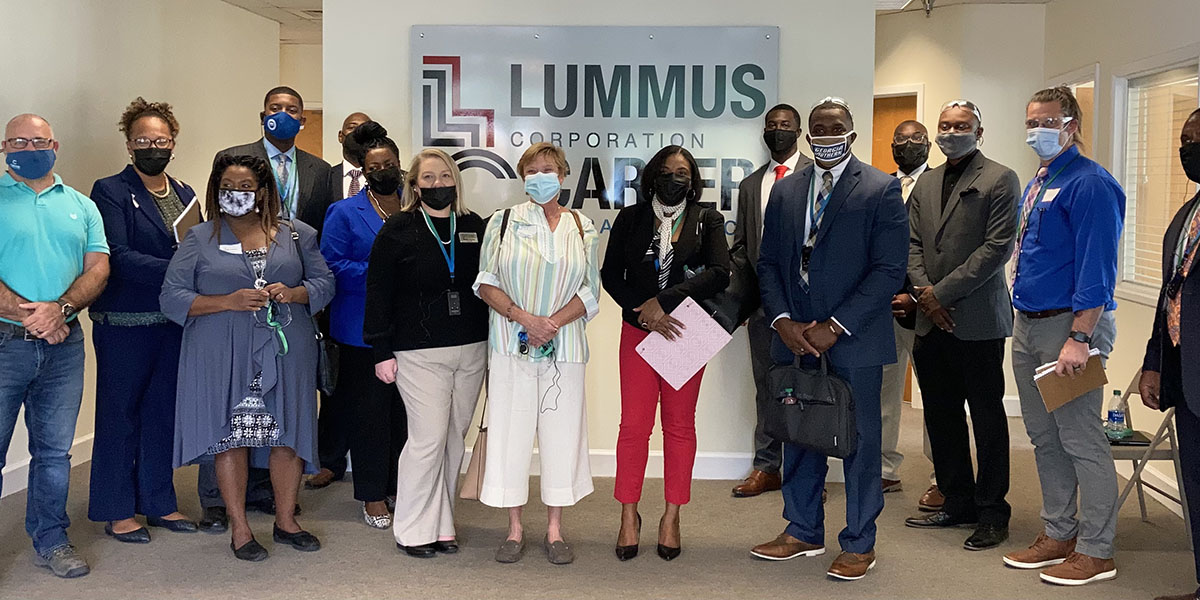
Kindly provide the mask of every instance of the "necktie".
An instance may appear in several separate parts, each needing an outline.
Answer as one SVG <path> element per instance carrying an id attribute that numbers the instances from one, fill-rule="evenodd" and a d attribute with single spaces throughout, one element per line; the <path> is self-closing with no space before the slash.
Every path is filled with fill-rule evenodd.
<path id="1" fill-rule="evenodd" d="M 1169 336 L 1174 346 L 1180 346 L 1180 324 L 1182 289 L 1175 296 L 1168 299 L 1167 324 Z M 1200 232 L 1200 211 L 1197 211 L 1192 220 L 1189 227 L 1186 242 L 1183 247 L 1187 248 L 1193 244 Z M 1196 252 L 1194 248 L 1186 258 L 1182 266 L 1182 277 L 1187 277 L 1194 262 Z"/>
<path id="2" fill-rule="evenodd" d="M 822 186 L 818 197 L 814 198 L 810 213 L 810 226 L 801 262 L 800 275 L 803 289 L 808 290 L 808 273 L 813 249 L 833 187 L 833 174 L 829 171 L 823 171 L 822 176 Z"/>
<path id="3" fill-rule="evenodd" d="M 789 169 L 786 165 L 779 165 L 774 168 L 775 174 L 775 181 L 779 181 L 780 179 L 784 178 L 787 173 Z"/>
<path id="4" fill-rule="evenodd" d="M 276 176 L 279 188 L 278 192 L 280 196 L 283 209 L 285 215 L 292 215 L 289 181 L 289 172 L 288 165 L 289 159 L 286 154 L 280 154 L 275 158 L 277 159 Z"/>
<path id="5" fill-rule="evenodd" d="M 1048 174 L 1047 168 L 1043 166 L 1038 171 L 1023 201 L 1020 216 L 1020 229 L 1018 237 L 1018 242 L 1015 244 L 1011 260 L 1013 267 L 1013 281 L 1015 284 L 1015 280 L 1020 253 L 1029 220 L 1030 213 L 1045 181 Z"/>
<path id="6" fill-rule="evenodd" d="M 911 192 L 911 188 L 915 180 L 911 176 L 905 175 L 900 178 L 901 185 L 902 189 L 902 196 L 903 200 L 907 201 Z"/>
<path id="7" fill-rule="evenodd" d="M 351 197 L 357 195 L 361 189 L 361 185 L 359 181 L 361 174 L 361 169 L 352 169 L 348 174 L 350 178 L 349 192 L 348 197 Z"/>

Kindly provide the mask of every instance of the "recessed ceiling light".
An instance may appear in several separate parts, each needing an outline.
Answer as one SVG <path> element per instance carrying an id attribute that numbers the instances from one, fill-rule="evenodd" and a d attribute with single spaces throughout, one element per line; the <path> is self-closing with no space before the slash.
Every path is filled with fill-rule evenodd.
<path id="1" fill-rule="evenodd" d="M 913 0 L 875 0 L 876 8 L 877 11 L 893 10 L 902 10 L 908 6 Z"/>

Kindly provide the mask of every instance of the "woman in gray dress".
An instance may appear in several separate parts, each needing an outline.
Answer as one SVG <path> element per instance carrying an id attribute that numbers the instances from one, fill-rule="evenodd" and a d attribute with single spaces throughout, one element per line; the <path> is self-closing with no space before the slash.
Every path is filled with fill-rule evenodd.
<path id="1" fill-rule="evenodd" d="M 184 327 L 176 407 L 174 467 L 185 465 L 205 455 L 214 455 L 219 487 L 229 514 L 233 554 L 241 560 L 262 561 L 268 553 L 253 537 L 244 511 L 248 464 L 269 467 L 277 502 L 273 539 L 303 551 L 317 551 L 321 543 L 297 524 L 294 513 L 302 472 L 316 473 L 318 462 L 315 440 L 317 347 L 311 314 L 323 308 L 334 294 L 334 278 L 318 250 L 316 231 L 301 222 L 281 221 L 276 181 L 266 161 L 250 156 L 222 156 L 216 160 L 207 190 L 206 211 L 213 219 L 191 228 L 170 262 L 160 298 L 163 314 Z"/>

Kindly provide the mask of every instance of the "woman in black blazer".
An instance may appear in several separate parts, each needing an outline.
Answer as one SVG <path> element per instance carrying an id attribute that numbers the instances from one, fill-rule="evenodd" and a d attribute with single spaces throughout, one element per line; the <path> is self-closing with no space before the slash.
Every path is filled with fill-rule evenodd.
<path id="1" fill-rule="evenodd" d="M 637 510 L 648 457 L 648 445 L 655 418 L 655 409 L 660 403 L 664 443 L 664 475 L 666 508 L 659 525 L 658 555 L 668 561 L 680 554 L 679 507 L 690 500 L 691 473 L 696 451 L 695 411 L 703 369 L 677 391 L 664 381 L 634 349 L 652 330 L 672 339 L 681 332 L 680 323 L 669 314 L 688 296 L 696 300 L 708 299 L 726 288 L 729 281 L 729 252 L 721 213 L 698 205 L 703 183 L 695 160 L 687 149 L 673 145 L 660 150 L 645 167 L 641 184 L 642 200 L 621 210 L 613 223 L 601 272 L 603 286 L 624 310 L 619 354 L 622 413 L 617 448 L 615 497 L 622 505 L 622 521 L 616 548 L 617 558 L 627 560 L 637 555 L 640 518 Z"/>
<path id="2" fill-rule="evenodd" d="M 89 309 L 97 366 L 95 429 L 90 488 L 89 519 L 106 523 L 105 533 L 125 543 L 149 543 L 149 531 L 133 518 L 141 513 L 149 525 L 182 532 L 196 532 L 197 525 L 178 512 L 171 468 L 176 384 L 182 329 L 160 313 L 159 295 L 168 265 L 177 246 L 172 225 L 195 196 L 192 188 L 164 173 L 173 154 L 179 125 L 168 104 L 138 98 L 129 105 L 120 119 L 120 131 L 126 135 L 125 147 L 132 161 L 121 173 L 96 181 L 90 195 L 100 211 L 111 250 L 111 274 L 104 292 Z"/>

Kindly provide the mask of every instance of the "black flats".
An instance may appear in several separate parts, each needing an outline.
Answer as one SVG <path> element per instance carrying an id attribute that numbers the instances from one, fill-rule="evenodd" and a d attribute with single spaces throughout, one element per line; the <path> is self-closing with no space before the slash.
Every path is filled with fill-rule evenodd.
<path id="1" fill-rule="evenodd" d="M 456 554 L 459 550 L 459 546 L 456 540 L 449 540 L 447 541 L 436 541 L 428 544 L 424 544 L 416 546 L 405 546 L 399 543 L 396 544 L 398 549 L 403 551 L 410 556 L 421 558 L 433 558 L 437 553 L 450 554 Z"/>
<path id="2" fill-rule="evenodd" d="M 447 554 L 456 554 L 459 550 L 459 546 L 456 540 L 449 540 L 447 541 L 437 541 L 430 544 L 436 552 Z"/>
<path id="3" fill-rule="evenodd" d="M 235 547 L 231 540 L 230 547 L 235 557 L 240 560 L 255 562 L 264 561 L 268 556 L 268 551 L 253 538 L 241 547 Z"/>
<path id="4" fill-rule="evenodd" d="M 639 544 L 637 543 L 631 545 L 623 546 L 619 545 L 615 547 L 615 556 L 621 561 L 627 561 L 637 556 L 639 552 Z M 640 536 L 642 520 L 638 512 L 637 517 L 638 526 L 637 531 L 640 539 Z"/>
<path id="5" fill-rule="evenodd" d="M 172 532 L 187 533 L 193 533 L 198 531 L 198 526 L 195 522 L 185 519 L 176 519 L 172 520 L 156 517 L 146 517 L 147 525 L 153 527 L 164 528 Z"/>
<path id="6" fill-rule="evenodd" d="M 133 531 L 125 533 L 118 533 L 113 530 L 111 521 L 105 525 L 105 533 L 120 542 L 126 543 L 145 544 L 151 542 L 151 537 L 148 530 L 143 526 Z"/>
<path id="7" fill-rule="evenodd" d="M 216 506 L 203 509 L 203 514 L 197 525 L 199 530 L 208 533 L 222 533 L 228 530 L 228 516 L 225 507 L 221 506 Z"/>
<path id="8" fill-rule="evenodd" d="M 273 538 L 276 543 L 287 544 L 298 550 L 308 552 L 320 550 L 320 543 L 318 539 L 310 533 L 304 530 L 294 533 L 289 533 L 282 530 L 276 525 L 273 525 Z"/>

